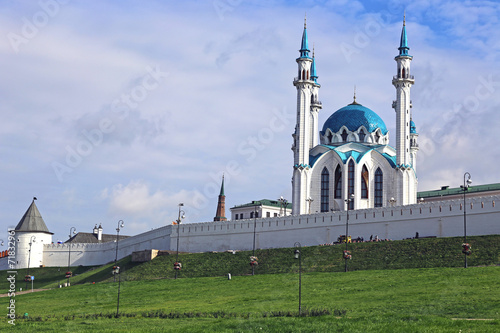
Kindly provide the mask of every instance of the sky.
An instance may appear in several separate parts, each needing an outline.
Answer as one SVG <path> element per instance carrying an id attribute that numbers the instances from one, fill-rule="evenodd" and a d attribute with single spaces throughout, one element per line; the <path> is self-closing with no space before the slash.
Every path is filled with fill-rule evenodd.
<path id="1" fill-rule="evenodd" d="M 319 129 L 333 112 L 352 102 L 354 85 L 358 102 L 380 114 L 390 132 L 391 146 L 395 141 L 395 114 L 391 106 L 396 94 L 392 84 L 404 13 L 415 83 L 411 90 L 413 120 L 419 133 L 418 171 L 419 191 L 462 185 L 465 171 L 471 174 L 474 185 L 500 183 L 500 137 L 496 131 L 500 128 L 500 2 L 494 1 L 413 0 L 409 1 L 272 1 L 215 0 L 209 1 L 10 0 L 0 2 L 0 229 L 16 226 L 34 198 L 54 240 L 67 240 L 71 226 L 82 232 L 91 232 L 95 224 L 102 224 L 105 233 L 114 234 L 119 219 L 126 223 L 120 234 L 133 235 L 169 224 L 178 217 L 178 203 L 184 203 L 185 223 L 212 221 L 215 215 L 222 174 L 225 178 L 226 216 L 230 216 L 229 207 L 261 199 L 291 198 L 292 136 L 295 127 L 296 89 L 293 85 L 305 16 L 310 46 L 314 45 L 323 108 L 319 116 Z"/>

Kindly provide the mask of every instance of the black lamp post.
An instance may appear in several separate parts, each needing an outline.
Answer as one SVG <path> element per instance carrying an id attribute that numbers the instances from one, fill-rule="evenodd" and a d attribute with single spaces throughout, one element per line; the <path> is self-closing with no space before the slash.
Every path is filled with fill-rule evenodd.
<path id="1" fill-rule="evenodd" d="M 347 272 L 347 268 L 348 252 L 348 230 L 349 214 L 349 210 L 350 202 L 354 200 L 354 194 L 350 194 L 352 195 L 347 199 L 345 199 L 346 206 L 347 210 L 346 223 L 346 230 L 345 239 L 346 247 L 344 255 L 345 265 L 345 272 Z"/>
<path id="2" fill-rule="evenodd" d="M 31 251 L 32 243 L 35 242 L 36 238 L 35 236 L 31 236 L 29 244 L 29 256 L 28 261 L 27 274 L 25 278 L 26 284 L 25 289 L 28 289 L 28 285 L 30 278 L 31 280 L 30 269 L 30 261 Z"/>
<path id="3" fill-rule="evenodd" d="M 177 228 L 177 242 L 176 247 L 177 245 L 176 257 L 176 261 L 174 264 L 175 275 L 175 279 L 177 279 L 177 274 L 179 269 L 180 270 L 181 269 L 181 265 L 178 260 L 179 250 L 180 232 L 180 228 L 181 220 L 185 218 L 185 212 L 180 208 L 184 206 L 184 204 L 179 202 L 178 207 L 179 205 L 179 210 L 177 222 L 178 227 Z"/>
<path id="4" fill-rule="evenodd" d="M 467 257 L 470 253 L 470 248 L 469 246 L 466 250 L 465 247 L 467 243 L 466 222 L 466 191 L 467 193 L 469 187 L 472 182 L 470 173 L 469 172 L 465 172 L 464 177 L 464 182 L 463 186 L 461 186 L 463 191 L 463 195 L 464 217 L 464 244 L 463 246 L 464 248 L 462 252 L 464 253 L 464 268 L 467 268 Z"/>
<path id="5" fill-rule="evenodd" d="M 116 242 L 115 257 L 114 265 L 116 268 L 117 263 L 118 249 L 119 237 L 119 233 L 122 228 L 124 228 L 124 222 L 123 220 L 119 220 L 117 226 L 117 230 L 116 228 L 117 234 Z M 116 274 L 114 274 L 114 282 L 116 282 Z"/>
<path id="6" fill-rule="evenodd" d="M 70 286 L 70 279 L 72 275 L 72 273 L 70 269 L 70 265 L 71 247 L 72 244 L 71 244 L 70 240 L 72 236 L 72 234 L 76 234 L 76 229 L 75 227 L 71 227 L 70 229 L 68 243 L 68 269 L 66 273 L 67 282 L 67 286 Z"/>
<path id="7" fill-rule="evenodd" d="M 301 313 L 301 255 L 300 251 L 301 245 L 299 242 L 295 242 L 294 245 L 295 249 L 294 254 L 295 259 L 298 259 L 299 261 L 299 316 Z"/>

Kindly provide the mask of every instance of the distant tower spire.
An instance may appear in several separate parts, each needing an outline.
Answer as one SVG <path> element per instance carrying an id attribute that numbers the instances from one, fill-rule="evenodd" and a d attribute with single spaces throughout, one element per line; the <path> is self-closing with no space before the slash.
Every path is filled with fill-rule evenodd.
<path id="1" fill-rule="evenodd" d="M 224 184 L 224 176 L 223 174 L 220 193 L 218 199 L 218 203 L 216 212 L 216 216 L 214 217 L 214 221 L 227 221 L 227 219 L 225 216 L 225 203 Z"/>
<path id="2" fill-rule="evenodd" d="M 308 41 L 306 23 L 306 17 L 304 20 L 304 27 L 302 39 L 301 44 L 300 54 L 300 58 L 310 58 L 309 53 L 310 51 L 308 45 Z"/>

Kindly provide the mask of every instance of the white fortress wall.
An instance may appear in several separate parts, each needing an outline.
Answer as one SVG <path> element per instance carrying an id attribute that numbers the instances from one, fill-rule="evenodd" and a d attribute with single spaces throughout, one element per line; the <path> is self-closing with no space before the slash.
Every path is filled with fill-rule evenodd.
<path id="1" fill-rule="evenodd" d="M 43 262 L 45 266 L 68 266 L 69 246 L 71 246 L 71 266 L 84 265 L 82 266 L 101 265 L 115 260 L 116 250 L 116 242 L 108 242 L 99 244 L 84 244 L 80 243 L 72 244 L 50 244 L 44 246 Z M 165 226 L 135 236 L 120 240 L 118 244 L 118 259 L 128 256 L 133 252 L 148 249 L 155 249 L 166 250 L 170 248 L 170 238 L 171 226 Z"/>
<path id="2" fill-rule="evenodd" d="M 441 237 L 463 236 L 463 200 L 446 200 L 403 206 L 377 208 L 349 211 L 349 234 L 353 237 L 362 237 L 367 241 L 371 235 L 394 240 L 414 237 L 417 231 L 420 237 L 432 236 Z M 253 243 L 254 219 L 182 224 L 178 226 L 168 225 L 119 241 L 118 259 L 129 255 L 135 251 L 154 249 L 175 251 L 177 247 L 177 230 L 180 230 L 179 239 L 179 251 L 184 252 L 195 252 L 237 250 L 251 250 Z M 308 215 L 264 218 L 256 218 L 256 248 L 269 248 L 292 247 L 295 242 L 300 242 L 303 247 L 335 242 L 339 235 L 345 234 L 346 210 Z M 68 246 L 71 246 L 71 266 L 101 265 L 113 261 L 115 257 L 116 242 L 98 244 L 43 244 L 43 257 L 38 258 L 36 248 L 33 249 L 30 267 L 37 267 L 41 264 L 48 266 L 68 266 Z M 467 198 L 467 236 L 478 235 L 500 234 L 500 196 Z M 26 247 L 26 240 L 22 239 L 20 250 Z M 24 261 L 26 255 L 19 254 L 18 258 Z M 25 268 L 18 264 L 18 268 Z"/>
<path id="3" fill-rule="evenodd" d="M 349 234 L 353 237 L 362 237 L 367 241 L 371 235 L 394 240 L 414 237 L 418 231 L 420 237 L 432 236 L 443 237 L 463 236 L 463 200 L 449 200 L 403 206 L 389 207 L 349 211 Z M 346 211 L 294 216 L 256 219 L 256 248 L 268 248 L 291 247 L 298 241 L 303 247 L 334 242 L 340 234 L 345 234 Z M 223 222 L 192 223 L 180 226 L 179 243 L 179 251 L 194 252 L 236 250 L 252 250 L 253 241 L 254 219 Z M 500 234 L 500 196 L 467 198 L 467 235 Z M 177 242 L 177 226 L 172 229 L 171 250 L 175 250 Z"/>

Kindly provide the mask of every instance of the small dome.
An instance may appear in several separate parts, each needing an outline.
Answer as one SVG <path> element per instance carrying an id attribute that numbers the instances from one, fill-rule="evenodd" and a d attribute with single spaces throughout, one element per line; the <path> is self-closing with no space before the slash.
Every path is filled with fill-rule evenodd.
<path id="1" fill-rule="evenodd" d="M 412 119 L 410 122 L 410 134 L 417 134 L 416 127 L 415 123 L 414 123 Z"/>
<path id="2" fill-rule="evenodd" d="M 388 131 L 384 122 L 375 112 L 355 102 L 338 110 L 331 115 L 324 124 L 321 134 L 322 132 L 323 136 L 328 128 L 334 133 L 337 133 L 344 125 L 352 132 L 356 131 L 363 125 L 370 133 L 374 132 L 378 128 L 380 128 L 382 134 L 386 135 Z"/>

